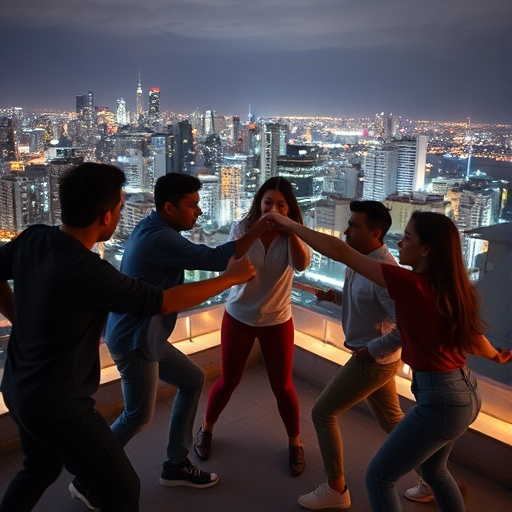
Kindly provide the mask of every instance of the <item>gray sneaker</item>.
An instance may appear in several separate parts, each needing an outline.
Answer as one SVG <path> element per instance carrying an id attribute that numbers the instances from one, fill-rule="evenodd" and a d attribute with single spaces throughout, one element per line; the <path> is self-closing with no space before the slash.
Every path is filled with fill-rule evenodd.
<path id="1" fill-rule="evenodd" d="M 424 503 L 433 501 L 434 497 L 433 493 L 429 485 L 421 478 L 420 478 L 417 485 L 407 490 L 404 495 L 408 500 L 416 502 L 420 502 Z"/>
<path id="2" fill-rule="evenodd" d="M 311 510 L 336 509 L 345 509 L 351 506 L 350 494 L 347 485 L 343 493 L 338 492 L 330 488 L 327 483 L 322 483 L 319 487 L 310 493 L 303 495 L 298 498 L 298 504 L 304 508 Z"/>

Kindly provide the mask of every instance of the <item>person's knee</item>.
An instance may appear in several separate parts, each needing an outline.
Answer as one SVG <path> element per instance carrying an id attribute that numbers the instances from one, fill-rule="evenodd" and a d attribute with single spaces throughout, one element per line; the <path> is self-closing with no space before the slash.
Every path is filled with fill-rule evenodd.
<path id="1" fill-rule="evenodd" d="M 312 409 L 311 414 L 312 421 L 315 426 L 325 426 L 329 424 L 333 421 L 332 415 L 327 412 L 321 403 L 317 401 L 314 405 Z"/>
<path id="2" fill-rule="evenodd" d="M 154 410 L 138 410 L 136 411 L 124 412 L 119 420 L 123 430 L 127 430 L 134 433 L 134 435 L 141 432 L 147 428 L 150 424 L 153 418 Z M 116 424 L 112 425 L 112 430 L 116 433 Z"/>

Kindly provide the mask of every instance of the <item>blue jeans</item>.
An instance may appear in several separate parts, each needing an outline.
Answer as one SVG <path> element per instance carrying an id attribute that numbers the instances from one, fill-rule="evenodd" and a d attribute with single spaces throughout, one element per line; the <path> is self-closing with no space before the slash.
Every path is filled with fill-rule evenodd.
<path id="1" fill-rule="evenodd" d="M 401 504 L 394 485 L 400 477 L 419 466 L 423 477 L 432 489 L 439 510 L 447 512 L 462 512 L 466 509 L 459 489 L 447 467 L 447 461 L 456 439 L 462 435 L 477 417 L 481 403 L 478 395 L 476 378 L 466 366 L 453 371 L 440 373 L 428 372 L 413 372 L 412 391 L 416 398 L 417 404 L 394 429 L 369 465 L 366 476 L 366 483 L 372 511 L 392 512 L 401 510 Z"/>
<path id="2" fill-rule="evenodd" d="M 148 360 L 139 349 L 121 355 L 111 354 L 121 375 L 121 382 L 124 401 L 124 410 L 111 426 L 112 431 L 123 447 L 131 438 L 148 426 L 153 416 L 159 379 L 178 388 L 173 403 L 168 436 L 167 457 L 171 463 L 181 463 L 187 457 L 193 436 L 193 426 L 204 381 L 204 372 L 184 354 L 168 342 L 159 361 Z"/>

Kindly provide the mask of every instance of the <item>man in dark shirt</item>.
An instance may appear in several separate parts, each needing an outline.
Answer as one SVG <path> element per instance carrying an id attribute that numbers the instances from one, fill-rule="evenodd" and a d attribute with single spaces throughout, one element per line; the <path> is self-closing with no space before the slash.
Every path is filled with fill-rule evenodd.
<path id="1" fill-rule="evenodd" d="M 94 408 L 93 394 L 99 386 L 100 368 L 98 344 L 109 311 L 134 314 L 144 317 L 167 313 L 197 304 L 231 286 L 245 281 L 254 275 L 254 269 L 248 260 L 231 261 L 226 272 L 217 278 L 165 290 L 132 279 L 120 273 L 91 250 L 95 243 L 109 239 L 118 224 L 123 203 L 121 187 L 125 180 L 124 173 L 116 167 L 86 162 L 61 176 L 59 191 L 62 222 L 60 226 L 34 226 L 27 229 L 11 242 L 0 248 L 0 310 L 13 324 L 1 388 L 5 402 L 19 428 L 20 439 L 25 458 L 23 466 L 7 489 L 0 506 L 0 512 L 23 512 L 32 510 L 48 486 L 54 482 L 64 467 L 84 481 L 99 496 L 102 512 L 137 512 L 140 482 L 131 464 L 103 418 Z M 11 292 L 7 280 L 14 280 L 15 293 Z"/>

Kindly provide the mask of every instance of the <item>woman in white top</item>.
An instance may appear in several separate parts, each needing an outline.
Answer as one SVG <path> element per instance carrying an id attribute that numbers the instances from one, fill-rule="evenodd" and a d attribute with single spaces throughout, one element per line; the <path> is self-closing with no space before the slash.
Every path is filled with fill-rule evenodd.
<path id="1" fill-rule="evenodd" d="M 280 415 L 284 423 L 289 439 L 289 466 L 292 476 L 298 476 L 304 471 L 304 455 L 300 440 L 299 423 L 299 404 L 292 380 L 292 371 L 294 340 L 294 329 L 291 311 L 291 292 L 294 270 L 303 271 L 311 261 L 311 250 L 297 236 L 284 234 L 273 225 L 268 228 L 254 243 L 246 254 L 256 268 L 256 276 L 244 285 L 233 287 L 227 300 L 221 331 L 221 348 L 222 366 L 221 375 L 211 388 L 208 398 L 205 420 L 196 437 L 195 450 L 200 458 L 207 459 L 210 454 L 213 427 L 241 380 L 245 365 L 256 338 L 259 340 L 271 387 L 276 398 Z M 303 224 L 303 218 L 290 182 L 280 177 L 272 177 L 265 182 L 256 193 L 251 207 L 247 215 L 233 227 L 231 236 L 236 239 L 246 233 L 263 214 L 274 211 Z"/>

